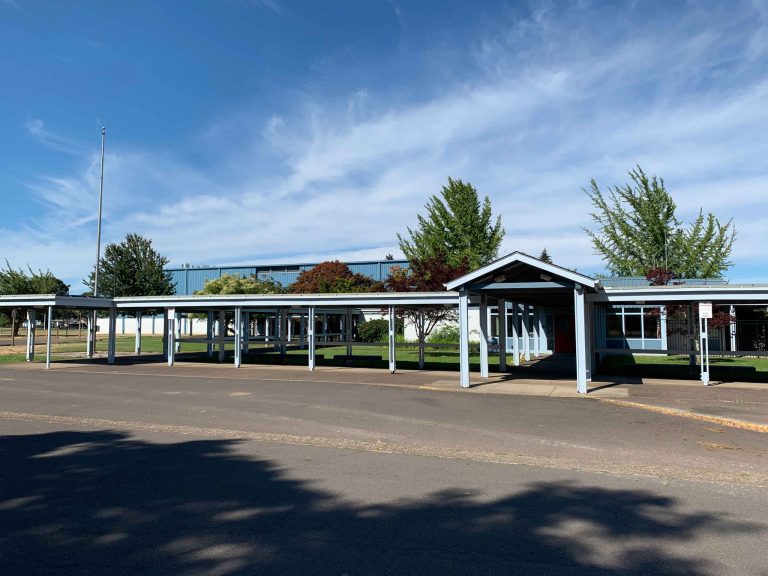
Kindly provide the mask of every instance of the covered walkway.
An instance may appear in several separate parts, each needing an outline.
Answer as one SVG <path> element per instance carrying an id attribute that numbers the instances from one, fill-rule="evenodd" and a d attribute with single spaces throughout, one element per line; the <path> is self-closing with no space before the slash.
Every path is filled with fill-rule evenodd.
<path id="1" fill-rule="evenodd" d="M 38 313 L 45 313 L 47 328 L 46 366 L 51 362 L 51 327 L 55 311 L 63 309 L 98 311 L 107 316 L 108 363 L 116 363 L 116 323 L 118 314 L 137 316 L 134 354 L 142 354 L 141 315 L 162 313 L 163 356 L 169 367 L 175 364 L 182 341 L 204 344 L 207 355 L 223 362 L 232 350 L 234 367 L 241 367 L 243 355 L 255 348 L 277 350 L 283 357 L 289 348 L 307 350 L 307 369 L 314 370 L 317 364 L 317 347 L 328 345 L 328 316 L 335 315 L 332 345 L 346 348 L 346 359 L 351 359 L 353 346 L 371 345 L 354 339 L 354 320 L 363 310 L 374 311 L 388 318 L 387 363 L 390 374 L 397 369 L 396 316 L 405 309 L 438 306 L 456 307 L 459 319 L 459 382 L 462 388 L 470 387 L 470 309 L 478 313 L 480 361 L 479 374 L 483 382 L 490 378 L 489 355 L 498 353 L 498 372 L 517 378 L 574 377 L 578 393 L 584 394 L 603 356 L 610 354 L 688 354 L 694 366 L 698 355 L 702 383 L 709 383 L 709 339 L 706 319 L 700 317 L 698 331 L 692 320 L 713 304 L 768 306 L 768 286 L 699 285 L 695 286 L 651 286 L 616 288 L 602 285 L 599 280 L 516 251 L 448 284 L 444 292 L 133 297 L 112 299 L 47 295 L 0 296 L 0 308 L 24 310 L 27 318 L 26 360 L 34 360 Z M 607 316 L 620 314 L 625 329 L 630 306 L 639 324 L 644 345 L 647 339 L 645 306 L 654 309 L 661 315 L 655 329 L 666 336 L 666 308 L 678 304 L 687 306 L 687 333 L 676 340 L 684 344 L 678 349 L 660 344 L 656 349 L 631 348 L 628 334 L 622 334 L 619 343 L 606 341 Z M 205 319 L 205 335 L 184 338 L 182 320 L 193 314 Z M 88 314 L 89 334 L 86 356 L 93 357 L 96 325 L 95 314 Z M 718 354 L 768 356 L 764 348 L 718 350 Z M 424 342 L 418 342 L 419 364 L 423 368 Z M 738 342 L 735 332 L 730 340 Z"/>

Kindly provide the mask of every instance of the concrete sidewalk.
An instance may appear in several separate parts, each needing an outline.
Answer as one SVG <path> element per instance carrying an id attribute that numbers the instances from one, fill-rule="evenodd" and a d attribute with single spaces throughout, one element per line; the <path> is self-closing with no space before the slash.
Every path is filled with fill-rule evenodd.
<path id="1" fill-rule="evenodd" d="M 577 393 L 575 381 L 532 379 L 510 379 L 502 375 L 495 375 L 482 382 L 474 382 L 466 392 L 481 394 L 503 394 L 557 397 L 574 397 L 602 400 L 629 407 L 646 408 L 675 415 L 696 417 L 700 419 L 710 419 L 715 423 L 738 425 L 744 424 L 750 427 L 764 428 L 768 433 L 768 384 L 731 382 L 727 383 L 714 383 L 707 387 L 696 381 L 651 379 L 629 382 L 617 380 L 597 380 L 590 382 L 588 394 L 584 396 Z M 447 391 L 456 391 L 456 380 L 439 380 L 420 388 Z"/>

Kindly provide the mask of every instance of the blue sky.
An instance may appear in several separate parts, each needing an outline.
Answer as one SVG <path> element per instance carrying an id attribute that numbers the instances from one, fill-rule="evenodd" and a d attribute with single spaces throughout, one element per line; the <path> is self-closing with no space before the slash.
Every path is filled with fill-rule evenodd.
<path id="1" fill-rule="evenodd" d="M 128 231 L 147 235 L 174 265 L 380 258 L 397 251 L 396 234 L 413 225 L 426 200 L 451 176 L 472 182 L 502 216 L 507 233 L 502 251 L 522 250 L 537 255 L 545 245 L 556 262 L 590 273 L 603 271 L 581 228 L 589 225 L 589 204 L 582 190 L 593 177 L 602 185 L 622 184 L 635 164 L 663 178 L 687 221 L 702 207 L 724 220 L 734 218 L 738 231 L 731 280 L 768 282 L 768 5 L 765 1 L 518 2 L 438 0 L 295 1 L 281 0 L 78 2 L 0 1 L 0 200 L 0 256 L 16 266 L 50 269 L 78 290 L 95 257 L 100 129 L 108 127 L 104 223 L 104 242 L 119 241 Z"/>

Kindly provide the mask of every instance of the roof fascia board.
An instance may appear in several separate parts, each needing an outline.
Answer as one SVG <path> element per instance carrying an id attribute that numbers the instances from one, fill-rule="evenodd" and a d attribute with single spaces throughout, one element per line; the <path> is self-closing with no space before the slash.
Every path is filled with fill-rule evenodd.
<path id="1" fill-rule="evenodd" d="M 287 306 L 298 307 L 316 306 L 327 307 L 347 307 L 404 305 L 457 305 L 459 296 L 453 292 L 439 292 L 437 293 L 397 293 L 383 294 L 379 293 L 343 294 L 252 295 L 199 296 L 144 297 L 136 298 L 117 298 L 114 305 L 119 309 L 164 308 L 173 307 L 184 308 L 283 307 Z"/>
<path id="2" fill-rule="evenodd" d="M 101 309 L 108 309 L 114 306 L 111 298 L 97 298 L 74 296 L 59 296 L 50 294 L 48 295 L 10 295 L 0 296 L 0 307 L 8 308 L 19 307 L 43 307 L 52 306 L 70 308 Z"/>
<path id="3" fill-rule="evenodd" d="M 632 289 L 623 289 L 615 290 L 605 289 L 588 297 L 593 302 L 623 303 L 632 302 L 651 302 L 661 304 L 671 302 L 704 301 L 731 302 L 745 302 L 762 301 L 768 305 L 768 286 L 762 287 L 740 287 L 726 286 L 724 287 L 668 287 L 661 288 L 655 287 Z"/>
<path id="4" fill-rule="evenodd" d="M 514 252 L 475 271 L 465 275 L 451 282 L 444 284 L 448 290 L 455 290 L 468 284 L 475 280 L 484 276 L 492 274 L 497 271 L 516 262 L 520 262 L 531 266 L 538 269 L 543 272 L 555 275 L 596 290 L 599 282 L 595 279 L 561 267 L 553 264 L 549 264 L 531 256 L 518 252 Z"/>

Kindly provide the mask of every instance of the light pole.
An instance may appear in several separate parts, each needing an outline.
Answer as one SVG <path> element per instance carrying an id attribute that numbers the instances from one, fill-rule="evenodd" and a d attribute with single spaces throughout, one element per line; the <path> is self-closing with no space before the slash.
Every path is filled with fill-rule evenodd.
<path id="1" fill-rule="evenodd" d="M 102 127 L 102 134 L 101 152 L 100 181 L 97 228 L 97 243 L 96 266 L 94 276 L 93 294 L 94 298 L 98 297 L 99 281 L 100 251 L 103 195 L 104 169 L 105 137 L 106 137 L 106 128 Z M 91 357 L 95 351 L 97 323 L 97 310 L 94 309 L 91 320 L 91 329 L 88 356 Z"/>

